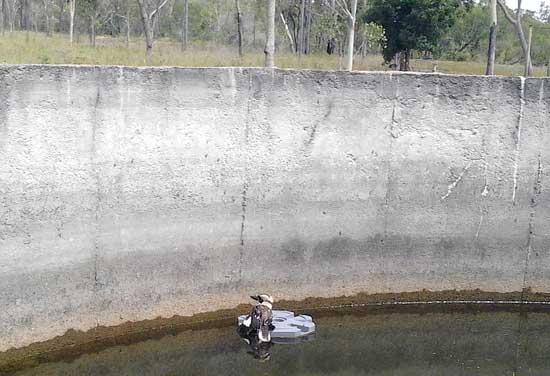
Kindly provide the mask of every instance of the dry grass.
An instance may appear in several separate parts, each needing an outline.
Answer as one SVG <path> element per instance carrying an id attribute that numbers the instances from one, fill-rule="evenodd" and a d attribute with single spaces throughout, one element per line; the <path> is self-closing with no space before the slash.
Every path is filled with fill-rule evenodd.
<path id="1" fill-rule="evenodd" d="M 93 48 L 89 45 L 85 36 L 81 36 L 73 46 L 69 45 L 68 37 L 63 34 L 48 37 L 40 33 L 14 32 L 0 36 L 0 63 L 11 64 L 80 64 L 142 66 L 146 65 L 144 42 L 141 38 L 132 39 L 128 48 L 123 38 L 97 37 L 97 47 Z M 238 56 L 236 48 L 207 46 L 195 47 L 182 52 L 177 41 L 162 39 L 156 42 L 152 60 L 149 65 L 160 66 L 191 66 L 196 67 L 213 66 L 262 66 L 264 57 L 260 48 L 248 52 L 242 58 Z M 300 57 L 286 52 L 279 52 L 276 57 L 276 65 L 281 68 L 301 68 L 325 70 L 336 70 L 341 68 L 341 60 L 337 55 L 315 54 Z M 439 72 L 462 74 L 484 74 L 485 64 L 481 62 L 468 62 L 440 61 L 438 67 Z M 365 58 L 357 58 L 353 67 L 357 70 L 387 70 L 380 56 L 372 55 Z M 497 75 L 518 76 L 522 74 L 524 68 L 520 65 L 497 65 L 496 70 Z M 432 62 L 428 60 L 413 60 L 412 65 L 415 71 L 432 71 Z M 544 67 L 536 67 L 535 76 L 542 76 L 546 73 Z"/>

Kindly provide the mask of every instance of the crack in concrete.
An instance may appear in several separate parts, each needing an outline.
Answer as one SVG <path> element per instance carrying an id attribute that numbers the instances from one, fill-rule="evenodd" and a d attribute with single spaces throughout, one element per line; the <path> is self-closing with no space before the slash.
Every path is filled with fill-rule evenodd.
<path id="1" fill-rule="evenodd" d="M 92 116 L 92 149 L 90 155 L 91 168 L 93 169 L 96 182 L 96 204 L 94 210 L 94 229 L 93 262 L 93 291 L 94 295 L 98 293 L 100 285 L 99 276 L 100 243 L 99 245 L 100 227 L 101 193 L 101 185 L 99 169 L 96 159 L 97 128 L 98 114 L 98 110 L 101 100 L 101 94 L 100 89 L 98 86 Z M 96 325 L 99 326 L 99 320 L 96 316 Z"/>
<path id="2" fill-rule="evenodd" d="M 245 166 L 241 203 L 241 223 L 239 239 L 240 248 L 239 250 L 238 281 L 239 285 L 242 281 L 243 266 L 245 246 L 244 238 L 247 209 L 248 176 L 248 162 Z M 252 88 L 252 70 L 249 69 L 248 74 L 248 86 L 247 105 L 245 117 L 245 128 L 244 143 L 246 148 L 246 152 L 248 153 L 249 135 L 250 130 L 249 127 L 251 108 Z"/>
<path id="3" fill-rule="evenodd" d="M 487 157 L 488 155 L 485 137 L 484 135 L 482 145 L 483 143 L 483 154 L 484 156 L 482 160 L 484 165 L 484 185 L 483 189 L 481 193 L 481 201 L 479 207 L 480 217 L 475 237 L 475 241 L 477 242 L 481 229 L 484 219 L 484 215 L 488 213 L 488 206 L 484 202 L 489 193 L 488 174 L 488 166 Z"/>
<path id="4" fill-rule="evenodd" d="M 389 204 L 391 196 L 392 174 L 393 145 L 394 139 L 398 138 L 394 132 L 394 130 L 397 126 L 399 124 L 396 113 L 397 113 L 396 107 L 398 106 L 399 88 L 399 77 L 396 78 L 394 96 L 392 102 L 392 115 L 391 119 L 389 132 L 390 136 L 388 150 L 387 175 L 386 187 L 386 191 L 384 201 L 384 233 L 383 242 L 385 242 L 387 237 L 387 233 L 389 210 Z M 392 75 L 390 75 L 390 81 L 392 81 Z"/>
<path id="5" fill-rule="evenodd" d="M 519 161 L 521 142 L 521 137 L 523 120 L 524 116 L 525 96 L 525 77 L 520 77 L 521 82 L 520 93 L 520 108 L 518 118 L 516 141 L 514 158 L 513 181 L 512 204 L 515 205 L 517 186 L 518 173 L 519 165 Z"/>
<path id="6" fill-rule="evenodd" d="M 523 277 L 522 294 L 522 301 L 523 299 L 523 295 L 528 287 L 527 286 L 527 279 L 529 268 L 529 263 L 533 248 L 533 240 L 535 228 L 534 222 L 536 213 L 537 201 L 537 197 L 541 194 L 542 190 L 542 175 L 543 171 L 542 162 L 542 157 L 539 152 L 538 161 L 537 175 L 533 189 L 533 195 L 531 199 L 530 205 L 531 209 L 529 216 L 528 231 L 528 237 L 527 242 L 524 269 Z"/>
<path id="7" fill-rule="evenodd" d="M 369 174 L 368 173 L 357 161 L 358 158 L 352 153 L 347 153 L 346 156 L 351 165 L 358 169 L 362 174 L 368 178 L 370 178 Z"/>
<path id="8" fill-rule="evenodd" d="M 242 281 L 243 266 L 245 246 L 244 238 L 245 230 L 245 226 L 247 211 L 247 201 L 248 183 L 245 181 L 243 185 L 241 208 L 242 209 L 241 216 L 240 240 L 239 261 L 239 285 Z"/>
<path id="9" fill-rule="evenodd" d="M 317 134 L 318 129 L 319 125 L 326 121 L 330 116 L 332 113 L 334 106 L 334 102 L 332 101 L 328 103 L 328 108 L 327 110 L 321 119 L 317 120 L 312 127 L 308 138 L 305 143 L 305 146 L 308 147 L 313 143 Z"/>
<path id="10" fill-rule="evenodd" d="M 247 106 L 245 118 L 245 143 L 248 143 L 249 135 L 249 121 L 250 109 L 252 94 L 252 74 L 251 69 L 249 69 L 248 74 L 248 89 L 247 102 Z"/>
<path id="11" fill-rule="evenodd" d="M 479 221 L 475 237 L 475 240 L 478 240 L 480 232 L 483 222 L 484 218 L 483 213 L 483 209 L 481 209 L 480 212 L 481 212 Z"/>
<path id="12" fill-rule="evenodd" d="M 442 201 L 448 198 L 452 193 L 454 189 L 460 182 L 463 178 L 465 174 L 471 166 L 471 165 L 473 161 L 471 159 L 466 166 L 463 169 L 459 176 L 448 186 L 448 190 L 447 193 L 443 196 L 441 198 Z"/>
<path id="13" fill-rule="evenodd" d="M 240 243 L 241 247 L 244 247 L 244 236 L 245 226 L 246 214 L 247 200 L 247 196 L 248 184 L 245 182 L 243 186 L 242 199 L 241 205 L 242 209 L 241 222 Z"/>

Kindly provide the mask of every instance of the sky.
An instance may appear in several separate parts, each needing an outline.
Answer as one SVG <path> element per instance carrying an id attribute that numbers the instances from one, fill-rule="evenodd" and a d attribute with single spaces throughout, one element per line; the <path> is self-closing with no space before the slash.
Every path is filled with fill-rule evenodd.
<path id="1" fill-rule="evenodd" d="M 538 11 L 542 0 L 523 0 L 522 3 L 522 8 L 523 8 L 534 11 Z M 517 0 L 506 0 L 507 5 L 512 9 L 516 9 L 517 7 Z M 546 0 L 546 4 L 550 5 L 550 1 Z"/>

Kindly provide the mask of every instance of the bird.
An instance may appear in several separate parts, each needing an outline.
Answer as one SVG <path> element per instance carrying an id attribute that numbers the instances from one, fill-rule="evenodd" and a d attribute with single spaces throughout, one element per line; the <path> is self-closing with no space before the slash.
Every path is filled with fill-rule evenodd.
<path id="1" fill-rule="evenodd" d="M 271 342 L 271 335 L 270 331 L 274 329 L 272 322 L 272 312 L 273 298 L 267 294 L 250 295 L 250 297 L 254 300 L 258 302 L 252 309 L 250 313 L 239 327 L 238 332 L 243 338 L 250 337 L 256 337 L 260 343 L 265 342 Z"/>

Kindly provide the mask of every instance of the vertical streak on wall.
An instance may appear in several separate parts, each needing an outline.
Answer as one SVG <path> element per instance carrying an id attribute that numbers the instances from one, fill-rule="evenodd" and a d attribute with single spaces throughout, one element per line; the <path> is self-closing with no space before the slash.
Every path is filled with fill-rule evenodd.
<path id="1" fill-rule="evenodd" d="M 242 193 L 242 201 L 241 205 L 242 209 L 241 221 L 240 238 L 239 263 L 239 269 L 238 284 L 242 284 L 242 268 L 244 256 L 244 237 L 246 217 L 247 200 L 248 182 L 248 169 L 249 163 L 245 163 L 244 179 Z M 250 125 L 249 123 L 252 91 L 252 70 L 248 69 L 248 91 L 246 107 L 245 121 L 244 144 L 246 158 L 248 158 L 249 129 Z"/>
<path id="2" fill-rule="evenodd" d="M 521 135 L 523 119 L 524 115 L 525 99 L 525 77 L 520 77 L 521 86 L 520 91 L 520 108 L 519 112 L 516 139 L 515 151 L 514 160 L 513 183 L 512 204 L 515 205 L 517 186 L 518 170 L 520 149 L 521 143 Z"/>
<path id="3" fill-rule="evenodd" d="M 536 208 L 538 204 L 538 197 L 542 192 L 542 187 L 543 169 L 541 145 L 539 143 L 539 147 L 536 176 L 533 188 L 533 191 L 530 202 L 530 210 L 528 224 L 528 237 L 527 241 L 524 271 L 523 281 L 522 298 L 525 291 L 529 288 L 527 280 L 529 275 L 529 263 L 533 249 L 533 243 L 535 234 L 535 230 Z M 545 80 L 541 80 L 541 85 L 539 91 L 539 102 L 541 119 L 540 120 L 540 129 L 544 129 L 545 122 L 544 85 Z"/>
<path id="4" fill-rule="evenodd" d="M 97 302 L 97 295 L 99 291 L 99 268 L 100 246 L 99 242 L 100 232 L 100 222 L 101 197 L 100 176 L 99 165 L 97 159 L 97 138 L 98 106 L 100 105 L 101 95 L 99 85 L 98 87 L 91 118 L 92 126 L 92 151 L 90 154 L 91 167 L 96 181 L 96 199 L 94 211 L 94 227 L 93 242 L 94 246 L 93 255 L 94 280 L 93 291 Z M 99 326 L 99 321 L 96 317 L 96 324 Z"/>
<path id="5" fill-rule="evenodd" d="M 398 137 L 395 128 L 398 124 L 397 117 L 397 111 L 399 96 L 399 76 L 396 76 L 395 82 L 393 79 L 393 75 L 390 72 L 390 82 L 395 85 L 394 96 L 392 102 L 392 112 L 391 119 L 389 127 L 389 134 L 390 138 L 389 143 L 389 147 L 387 165 L 387 174 L 386 191 L 384 205 L 384 230 L 383 239 L 385 243 L 387 236 L 387 232 L 389 209 L 389 202 L 391 198 L 392 172 L 393 144 L 393 139 Z"/>

